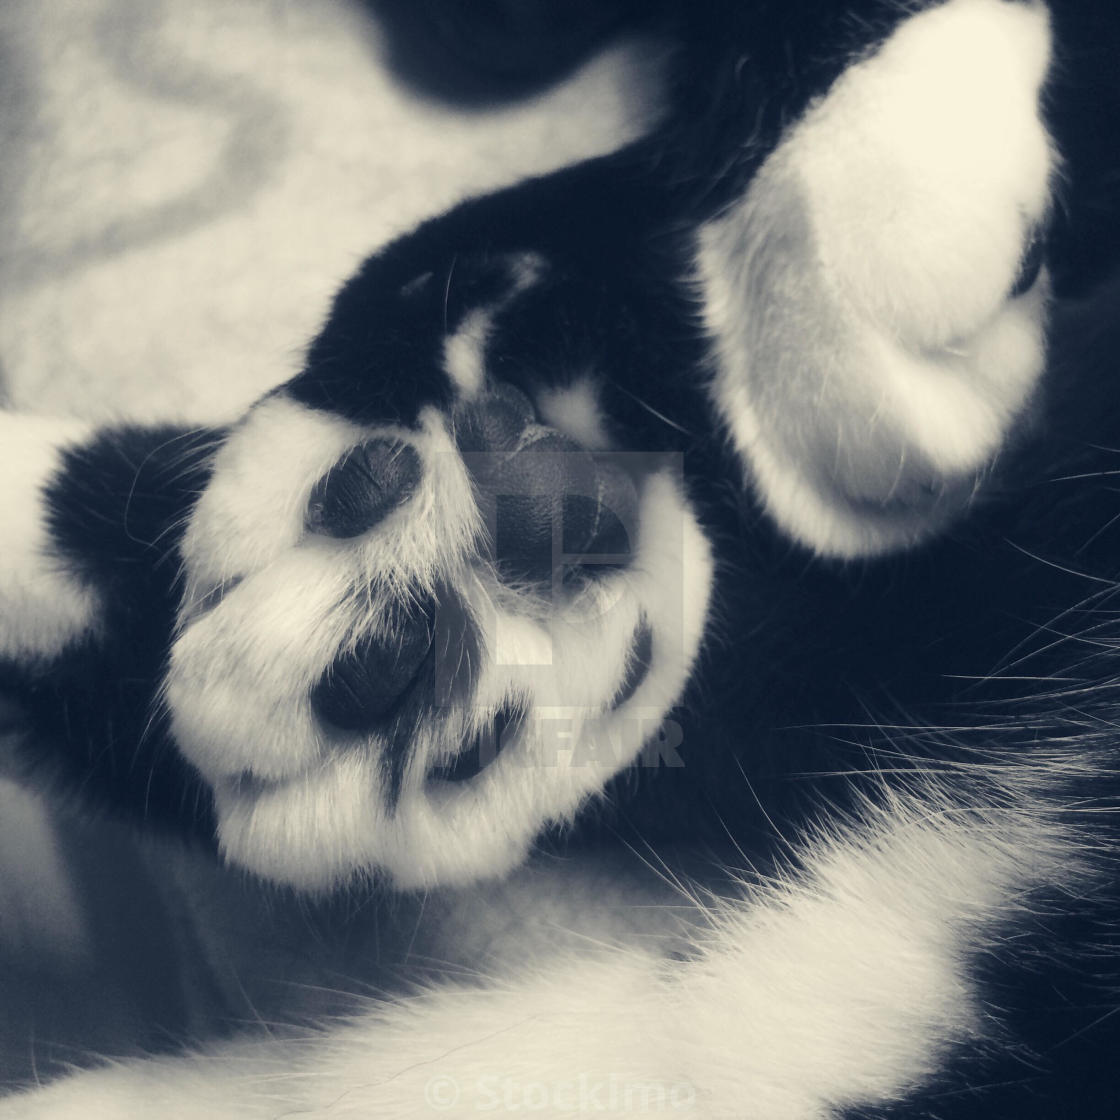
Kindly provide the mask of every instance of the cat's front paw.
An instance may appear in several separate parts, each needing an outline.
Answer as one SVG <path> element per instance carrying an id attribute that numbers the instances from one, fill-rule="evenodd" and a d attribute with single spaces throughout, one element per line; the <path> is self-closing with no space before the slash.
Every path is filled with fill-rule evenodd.
<path id="1" fill-rule="evenodd" d="M 716 360 L 715 398 L 760 498 L 783 529 L 818 553 L 851 557 L 902 548 L 932 535 L 967 504 L 1029 404 L 1045 365 L 1044 235 L 1055 159 L 1038 104 L 1049 61 L 1049 26 L 1043 6 L 996 0 L 949 0 L 905 20 L 877 52 L 850 68 L 768 155 L 743 200 L 699 234 L 699 263 Z"/>
<path id="2" fill-rule="evenodd" d="M 518 390 L 499 385 L 445 409 L 423 408 L 417 426 L 366 428 L 275 394 L 256 407 L 220 452 L 182 543 L 186 586 L 164 690 L 174 740 L 214 789 L 220 846 L 232 862 L 278 880 L 314 888 L 365 870 L 382 870 L 402 884 L 454 881 L 503 871 L 520 860 L 542 825 L 564 819 L 653 742 L 692 665 L 706 612 L 710 567 L 707 544 L 687 506 L 671 459 L 593 450 L 538 420 L 534 404 Z"/>

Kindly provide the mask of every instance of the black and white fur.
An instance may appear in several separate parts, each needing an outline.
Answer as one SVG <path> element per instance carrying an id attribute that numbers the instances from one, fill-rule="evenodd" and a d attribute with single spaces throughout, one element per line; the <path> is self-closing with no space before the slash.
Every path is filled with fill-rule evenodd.
<path id="1" fill-rule="evenodd" d="M 439 982 L 299 1036 L 252 1034 L 180 1056 L 112 1065 L 0 1102 L 0 1115 L 470 1115 L 487 1109 L 556 1115 L 653 1110 L 712 1117 L 1111 1115 L 1112 1071 L 1091 1058 L 1109 1035 L 1113 530 L 1110 493 L 1093 480 L 1116 468 L 1109 337 L 1094 340 L 1072 309 L 1046 344 L 1052 278 L 1041 257 L 1063 170 L 1042 102 L 1064 13 L 1010 0 L 764 5 L 710 1 L 661 12 L 672 47 L 662 123 L 628 149 L 463 204 L 374 253 L 340 292 L 300 374 L 227 429 L 107 427 L 4 414 L 9 483 L 0 499 L 3 681 L 27 712 L 26 771 L 213 846 L 227 864 L 316 897 L 349 892 L 434 890 L 436 918 L 415 918 L 437 954 L 487 978 Z M 573 889 L 572 915 L 603 909 L 602 929 L 517 952 L 519 924 L 475 956 L 455 944 L 466 928 L 492 929 L 509 904 L 498 875 L 534 905 Z M 628 868 L 602 888 L 601 868 L 635 848 L 665 875 L 663 885 Z M 1073 946 L 1102 978 L 1091 997 L 1061 952 Z"/>

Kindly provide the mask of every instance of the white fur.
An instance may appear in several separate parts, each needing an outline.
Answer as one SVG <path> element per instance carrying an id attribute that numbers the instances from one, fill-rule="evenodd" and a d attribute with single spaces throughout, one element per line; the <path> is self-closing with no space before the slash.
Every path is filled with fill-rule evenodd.
<path id="1" fill-rule="evenodd" d="M 306 888 L 321 887 L 359 871 L 386 869 L 400 886 L 450 882 L 504 873 L 519 862 L 544 824 L 567 819 L 614 774 L 634 761 L 684 687 L 701 639 L 711 577 L 709 549 L 672 478 L 658 474 L 642 483 L 639 539 L 631 567 L 598 579 L 542 614 L 539 603 L 503 586 L 487 563 L 475 561 L 481 527 L 469 476 L 438 411 L 425 410 L 419 431 L 382 430 L 415 446 L 423 462 L 423 483 L 408 502 L 359 539 L 339 541 L 306 532 L 303 519 L 312 486 L 348 447 L 373 434 L 331 415 L 302 408 L 281 395 L 258 405 L 218 454 L 213 481 L 199 502 L 183 544 L 187 588 L 164 691 L 177 744 L 214 787 L 222 850 L 228 860 L 268 877 Z M 432 711 L 409 746 L 410 760 L 400 801 L 391 805 L 380 737 L 325 732 L 310 707 L 310 691 L 340 653 L 365 634 L 386 634 L 395 604 L 438 589 L 452 585 L 479 632 L 483 663 L 467 706 Z M 427 779 L 431 767 L 453 759 L 507 702 L 527 711 L 520 728 L 495 760 L 470 782 L 453 784 Z M 623 684 L 631 642 L 644 620 L 654 633 L 653 663 L 642 685 L 614 711 L 608 706 Z M 571 413 L 587 412 L 585 387 Z"/>
<path id="2" fill-rule="evenodd" d="M 411 760 L 398 804 L 389 811 L 378 738 L 334 741 L 326 751 L 310 725 L 280 744 L 253 730 L 254 721 L 283 715 L 285 702 L 304 720 L 307 710 L 297 689 L 273 706 L 247 708 L 236 753 L 215 738 L 215 752 L 227 747 L 215 785 L 223 853 L 234 862 L 277 880 L 313 889 L 362 869 L 382 868 L 401 886 L 456 882 L 506 872 L 522 860 L 532 840 L 546 823 L 565 820 L 613 775 L 634 761 L 683 687 L 700 643 L 711 575 L 709 548 L 670 477 L 656 476 L 645 483 L 637 556 L 632 568 L 599 581 L 553 617 L 535 620 L 500 605 L 503 594 L 485 569 L 459 572 L 457 587 L 481 632 L 484 663 L 475 694 L 467 710 L 435 711 L 410 745 Z M 508 699 L 517 701 L 528 712 L 519 730 L 481 773 L 464 784 L 427 779 L 431 765 L 454 756 Z M 607 706 L 621 686 L 631 640 L 643 616 L 654 633 L 653 663 L 644 682 L 614 711 Z M 279 644 L 273 641 L 222 661 L 211 681 L 224 680 L 238 661 L 268 662 Z M 233 712 L 215 703 L 207 689 L 191 699 L 191 717 L 216 711 L 215 731 L 227 726 Z M 248 696 L 243 673 L 227 689 L 231 700 Z M 265 786 L 240 782 L 242 769 L 271 780 Z M 501 617 L 505 641 L 500 651 L 489 652 Z M 214 665 L 214 644 L 209 638 L 204 646 L 207 667 Z M 309 683 L 305 674 L 281 674 L 278 680 Z M 183 746 L 196 762 L 200 759 L 188 735 Z M 291 644 L 292 651 L 312 648 L 303 640 Z M 275 752 L 286 756 L 273 770 Z"/>
<path id="3" fill-rule="evenodd" d="M 188 582 L 184 595 L 183 617 L 185 622 L 230 581 L 264 568 L 294 546 L 304 535 L 306 513 L 312 487 L 349 449 L 361 441 L 362 429 L 337 415 L 303 408 L 284 396 L 269 397 L 254 407 L 222 446 L 214 460 L 213 477 L 199 499 L 181 545 Z"/>
<path id="4" fill-rule="evenodd" d="M 96 629 L 100 607 L 95 592 L 80 580 L 53 546 L 46 524 L 43 488 L 61 464 L 61 451 L 68 446 L 78 444 L 89 434 L 90 426 L 78 421 L 49 419 L 0 411 L 0 451 L 3 479 L 0 498 L 0 656 L 32 660 L 57 654 L 68 644 Z"/>
<path id="5" fill-rule="evenodd" d="M 455 332 L 446 338 L 444 344 L 443 367 L 465 400 L 471 399 L 481 391 L 485 382 L 484 355 L 492 324 L 493 312 L 489 307 L 481 307 L 469 313 Z"/>
<path id="6" fill-rule="evenodd" d="M 460 397 L 467 400 L 472 399 L 483 389 L 486 380 L 485 352 L 495 314 L 504 308 L 518 295 L 533 285 L 539 277 L 543 263 L 535 254 L 523 253 L 510 259 L 511 285 L 502 296 L 491 304 L 477 308 L 468 313 L 457 329 L 445 338 L 443 350 L 443 367 L 457 389 Z M 453 274 L 445 282 L 452 283 Z"/>
<path id="7" fill-rule="evenodd" d="M 437 414 L 430 409 L 421 434 L 386 428 L 383 433 L 407 440 L 421 453 L 425 481 L 419 492 L 365 537 L 340 541 L 305 532 L 304 520 L 312 486 L 366 432 L 333 415 L 303 408 L 281 397 L 263 401 L 218 456 L 214 481 L 198 504 L 184 543 L 184 560 L 189 579 L 165 691 L 178 743 L 210 779 L 234 777 L 245 771 L 258 778 L 281 779 L 304 773 L 320 756 L 323 744 L 307 699 L 310 690 L 340 651 L 371 627 L 376 630 L 387 602 L 430 589 L 440 573 L 459 570 L 478 527 L 467 473 Z"/>
<path id="8" fill-rule="evenodd" d="M 714 397 L 767 509 L 786 531 L 819 552 L 851 557 L 906 545 L 926 535 L 957 510 L 1029 398 L 1043 367 L 1044 282 L 1017 300 L 1007 298 L 1031 229 L 1046 215 L 1053 158 L 1037 103 L 1049 56 L 1049 24 L 1043 7 L 995 0 L 952 0 L 908 19 L 871 58 L 851 68 L 790 132 L 763 166 L 744 199 L 700 234 L 697 260 L 706 322 L 714 340 Z"/>
<path id="9" fill-rule="evenodd" d="M 537 398 L 537 408 L 543 422 L 570 436 L 586 448 L 593 450 L 606 450 L 611 445 L 605 416 L 602 411 L 598 395 L 592 379 L 575 379 L 561 390 L 543 390 Z"/>
<path id="10" fill-rule="evenodd" d="M 606 941 L 492 973 L 482 987 L 450 985 L 369 1009 L 321 1034 L 249 1039 L 196 1055 L 114 1065 L 0 1104 L 3 1120 L 85 1117 L 247 1118 L 302 1113 L 325 1116 L 466 1117 L 489 1111 L 547 1115 L 656 1114 L 723 1120 L 824 1120 L 843 1107 L 888 1103 L 927 1080 L 951 1045 L 978 1045 L 991 1029 L 975 1006 L 969 954 L 998 934 L 1000 922 L 1028 904 L 1030 890 L 1054 873 L 1066 840 L 1039 806 L 972 807 L 942 803 L 932 788 L 914 801 L 899 799 L 867 810 L 863 821 L 841 832 L 812 836 L 791 855 L 803 863 L 765 884 L 746 885 L 740 896 L 722 900 L 682 895 L 681 903 L 702 925 L 684 959 L 666 959 L 658 945 Z M 1078 874 L 1064 867 L 1072 891 Z"/>

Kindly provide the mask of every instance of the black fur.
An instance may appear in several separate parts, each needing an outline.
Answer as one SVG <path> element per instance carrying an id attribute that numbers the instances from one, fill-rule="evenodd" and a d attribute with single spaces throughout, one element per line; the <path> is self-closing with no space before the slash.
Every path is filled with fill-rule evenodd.
<path id="1" fill-rule="evenodd" d="M 58 550 L 79 577 L 100 593 L 106 608 L 102 634 L 69 648 L 49 667 L 0 662 L 0 687 L 20 698 L 35 739 L 23 762 L 53 783 L 80 793 L 89 804 L 211 842 L 213 831 L 209 790 L 176 751 L 167 734 L 165 714 L 155 699 L 166 667 L 167 639 L 173 627 L 180 590 L 179 542 L 192 506 L 210 478 L 210 462 L 223 433 L 209 430 L 128 427 L 103 430 L 90 445 L 69 450 L 45 494 L 48 522 Z"/>

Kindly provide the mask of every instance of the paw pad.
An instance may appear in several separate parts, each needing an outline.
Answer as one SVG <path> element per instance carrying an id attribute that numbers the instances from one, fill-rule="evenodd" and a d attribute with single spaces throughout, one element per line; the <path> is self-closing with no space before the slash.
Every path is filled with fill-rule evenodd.
<path id="1" fill-rule="evenodd" d="M 533 404 L 519 389 L 501 384 L 458 411 L 453 424 L 454 439 L 470 478 L 485 534 L 478 544 L 481 557 L 492 561 L 502 580 L 535 598 L 601 570 L 629 564 L 638 510 L 638 490 L 631 476 L 608 456 L 591 454 L 566 435 L 538 422 Z M 411 727 L 395 727 L 409 697 L 439 707 L 448 704 L 451 693 L 469 692 L 471 685 L 453 687 L 447 667 L 463 663 L 462 649 L 476 642 L 455 594 L 445 587 L 438 595 L 419 591 L 395 604 L 378 621 L 376 632 L 362 637 L 336 658 L 311 691 L 312 711 L 326 726 L 349 733 L 412 734 Z M 399 439 L 381 436 L 356 446 L 316 483 L 310 498 L 306 520 L 309 531 L 338 539 L 355 538 L 374 528 L 418 491 L 425 468 L 415 448 Z M 649 634 L 636 636 L 632 668 L 635 679 L 622 688 L 620 704 L 641 684 L 649 658 Z"/>
<path id="2" fill-rule="evenodd" d="M 374 527 L 411 497 L 421 480 L 422 468 L 416 449 L 397 439 L 377 438 L 366 442 L 353 449 L 314 486 L 309 502 L 306 523 L 310 531 L 341 539 L 356 537 Z"/>
<path id="3" fill-rule="evenodd" d="M 615 773 L 632 762 L 680 693 L 701 637 L 712 567 L 706 541 L 684 500 L 675 459 L 588 450 L 557 428 L 545 426 L 525 394 L 503 385 L 451 409 L 424 409 L 413 428 L 368 429 L 274 396 L 253 413 L 222 450 L 214 479 L 199 504 L 183 554 L 190 577 L 165 688 L 175 742 L 213 788 L 221 849 L 234 863 L 288 883 L 317 887 L 363 869 L 382 868 L 404 886 L 464 880 L 512 867 L 546 823 L 566 820 Z"/>
<path id="4" fill-rule="evenodd" d="M 372 730 L 390 720 L 395 714 L 410 686 L 418 676 L 433 644 L 434 630 L 434 607 L 429 602 L 401 605 L 378 633 L 363 637 L 356 646 L 339 657 L 314 688 L 311 699 L 314 710 L 320 718 L 342 730 L 355 732 Z"/>
<path id="5" fill-rule="evenodd" d="M 493 558 L 507 580 L 539 585 L 565 578 L 584 556 L 595 556 L 596 563 L 622 565 L 629 561 L 638 501 L 635 482 L 618 464 L 584 449 L 566 435 L 537 422 L 530 402 L 516 390 L 505 387 L 469 407 L 456 425 L 456 439 L 476 489 L 480 511 L 489 530 Z"/>

